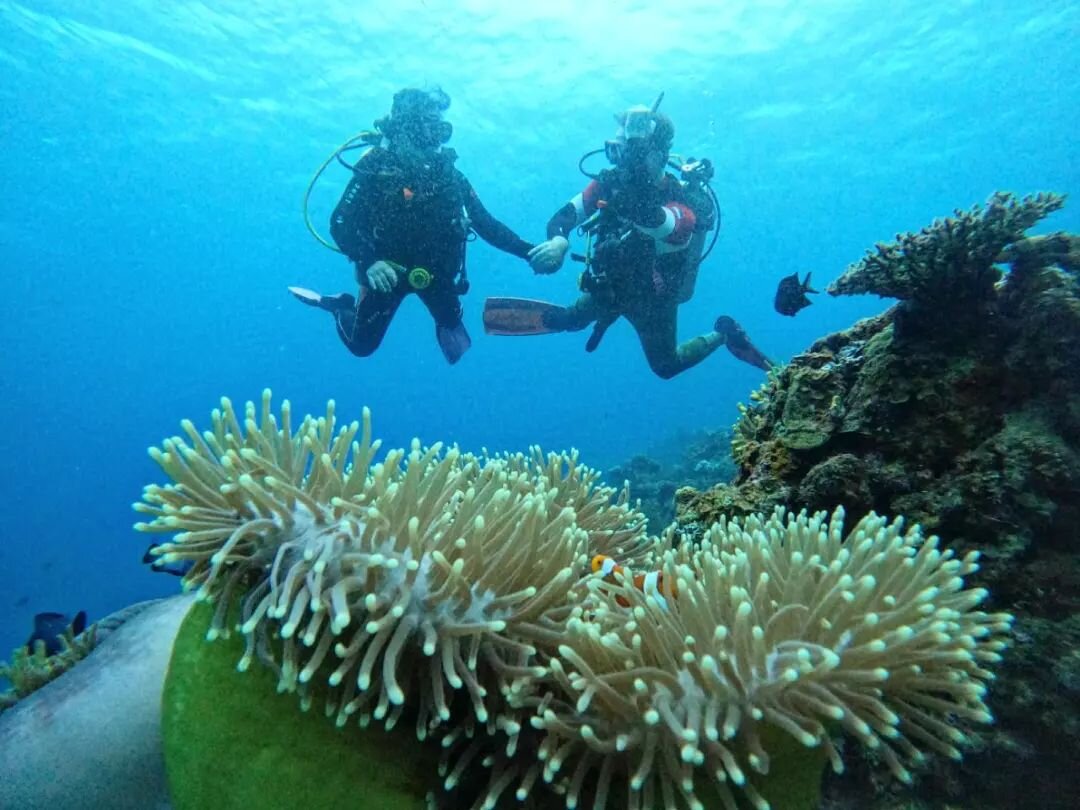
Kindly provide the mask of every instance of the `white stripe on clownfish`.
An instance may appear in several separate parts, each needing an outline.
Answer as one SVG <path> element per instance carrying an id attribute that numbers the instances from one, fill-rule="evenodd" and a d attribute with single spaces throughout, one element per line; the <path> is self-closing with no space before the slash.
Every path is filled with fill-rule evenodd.
<path id="1" fill-rule="evenodd" d="M 667 608 L 667 601 L 663 593 L 664 581 L 662 571 L 651 571 L 647 573 L 632 574 L 631 584 L 645 595 L 654 598 L 662 607 Z M 613 558 L 602 554 L 593 556 L 591 563 L 591 570 L 612 584 L 620 584 L 615 576 L 624 574 L 624 570 Z M 623 596 L 615 596 L 616 602 L 623 607 L 630 607 L 629 601 Z M 677 596 L 677 590 L 673 585 L 670 590 L 671 596 Z"/>

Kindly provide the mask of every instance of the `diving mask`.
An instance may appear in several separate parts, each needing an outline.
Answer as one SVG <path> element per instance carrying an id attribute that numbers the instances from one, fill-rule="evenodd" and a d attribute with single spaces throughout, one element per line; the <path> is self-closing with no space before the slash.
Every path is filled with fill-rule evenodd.
<path id="1" fill-rule="evenodd" d="M 420 116 L 408 115 L 397 117 L 388 116 L 376 121 L 376 126 L 389 140 L 406 139 L 423 149 L 434 149 L 449 141 L 453 132 L 452 124 L 436 116 Z"/>
<path id="2" fill-rule="evenodd" d="M 647 143 L 656 129 L 655 106 L 651 108 L 644 105 L 635 105 L 616 118 L 619 125 L 615 138 L 605 141 L 605 155 L 612 164 L 619 164 L 628 159 L 633 159 L 638 152 L 642 157 L 647 149 Z"/>
<path id="3" fill-rule="evenodd" d="M 637 105 L 628 109 L 624 114 L 617 136 L 625 141 L 650 137 L 656 129 L 656 123 L 652 109 L 643 105 Z"/>
<path id="4" fill-rule="evenodd" d="M 661 154 L 651 146 L 650 140 L 643 138 L 635 138 L 629 141 L 618 138 L 605 141 L 605 157 L 615 166 L 628 166 L 644 164 L 652 153 Z"/>

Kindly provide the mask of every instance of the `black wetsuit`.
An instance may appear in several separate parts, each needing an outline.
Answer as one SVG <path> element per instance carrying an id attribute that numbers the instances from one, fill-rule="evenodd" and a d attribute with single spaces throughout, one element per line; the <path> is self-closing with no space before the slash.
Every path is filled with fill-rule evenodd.
<path id="1" fill-rule="evenodd" d="M 423 165 L 411 167 L 384 148 L 373 148 L 358 162 L 353 177 L 333 213 L 330 229 L 336 244 L 355 265 L 361 300 L 334 312 L 339 336 L 350 351 L 359 356 L 370 356 L 380 344 L 395 313 L 404 298 L 415 291 L 430 312 L 437 326 L 453 330 L 461 324 L 460 296 L 468 285 L 463 283 L 466 238 L 471 229 L 492 246 L 523 259 L 533 247 L 488 212 L 465 176 L 454 167 L 454 151 L 444 148 Z M 414 290 L 403 276 L 389 292 L 378 292 L 369 286 L 365 271 L 378 260 L 395 263 L 408 271 L 421 266 L 432 275 L 431 285 L 421 290 Z"/>
<path id="2" fill-rule="evenodd" d="M 604 212 L 593 236 L 595 243 L 592 272 L 583 278 L 584 293 L 576 302 L 545 317 L 547 327 L 561 331 L 576 331 L 595 324 L 587 349 L 595 349 L 606 330 L 619 316 L 626 317 L 637 333 L 649 366 L 660 378 L 669 378 L 695 365 L 725 343 L 721 335 L 712 332 L 677 343 L 677 309 L 692 296 L 706 232 L 713 226 L 715 214 L 711 202 L 699 194 L 693 200 L 674 176 L 667 174 L 656 184 L 629 185 L 613 171 L 607 171 L 554 214 L 547 226 L 547 235 L 569 237 L 575 227 L 598 211 L 602 199 L 614 208 L 619 195 L 634 196 L 634 202 L 618 215 Z"/>

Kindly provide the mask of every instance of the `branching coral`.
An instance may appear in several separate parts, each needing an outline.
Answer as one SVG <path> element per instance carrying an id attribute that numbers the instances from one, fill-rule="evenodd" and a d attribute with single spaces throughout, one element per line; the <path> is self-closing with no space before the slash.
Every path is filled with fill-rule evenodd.
<path id="1" fill-rule="evenodd" d="M 1064 205 L 1065 197 L 1050 193 L 1031 194 L 1019 200 L 1007 193 L 997 192 L 988 200 L 985 209 L 977 205 L 968 211 L 957 210 L 952 217 L 937 220 L 917 233 L 898 234 L 894 243 L 880 243 L 860 261 L 850 266 L 827 290 L 832 295 L 870 293 L 885 297 L 914 300 L 928 304 L 947 304 L 983 296 L 1000 275 L 992 266 L 1006 247 L 1022 238 L 1024 231 L 1046 216 Z"/>
<path id="2" fill-rule="evenodd" d="M 176 484 L 148 487 L 137 509 L 155 518 L 138 529 L 180 533 L 155 549 L 167 562 L 192 561 L 185 583 L 219 604 L 210 636 L 229 631 L 226 620 L 233 597 L 242 598 L 239 627 L 248 642 L 242 670 L 256 657 L 276 669 L 281 690 L 298 691 L 306 704 L 311 700 L 310 682 L 321 674 L 329 687 L 327 711 L 343 724 L 352 713 L 395 723 L 407 701 L 416 713 L 420 736 L 449 718 L 453 693 L 464 689 L 479 723 L 515 724 L 494 716 L 488 678 L 504 690 L 513 676 L 528 672 L 538 643 L 555 644 L 573 604 L 571 589 L 583 577 L 589 553 L 601 551 L 635 562 L 645 553 L 642 517 L 611 489 L 596 485 L 597 475 L 570 456 L 519 455 L 482 459 L 442 445 L 389 451 L 382 463 L 373 463 L 380 443 L 371 441 L 370 415 L 337 431 L 332 401 L 324 418 L 307 417 L 294 433 L 288 402 L 283 405 L 280 425 L 270 410 L 270 392 L 264 392 L 260 414 L 250 402 L 242 423 L 228 401 L 213 416 L 213 429 L 200 435 L 189 421 L 182 424 L 189 442 L 176 436 L 151 454 Z"/>
<path id="3" fill-rule="evenodd" d="M 669 586 L 649 595 L 631 587 L 593 587 L 546 673 L 561 696 L 540 706 L 535 724 L 546 733 L 540 751 L 549 777 L 566 770 L 577 789 L 592 782 L 595 807 L 605 807 L 614 784 L 626 784 L 629 807 L 705 807 L 701 796 L 717 794 L 727 808 L 736 808 L 735 793 L 742 792 L 760 809 L 770 804 L 747 775 L 770 773 L 771 759 L 765 741 L 781 730 L 806 747 L 824 747 L 837 770 L 841 765 L 829 733 L 842 729 L 879 754 L 899 780 L 911 781 L 904 761 L 921 762 L 923 748 L 957 759 L 964 734 L 954 723 L 992 720 L 983 698 L 1012 617 L 975 610 L 988 594 L 964 588 L 963 577 L 978 569 L 974 552 L 959 560 L 914 529 L 870 515 L 844 537 L 840 509 L 827 521 L 824 515 L 784 517 L 715 524 L 701 546 L 666 552 L 662 571 Z"/>
<path id="4" fill-rule="evenodd" d="M 1012 264 L 1012 274 L 1028 274 L 1035 270 L 1056 265 L 1065 271 L 1074 275 L 1080 273 L 1080 237 L 1064 232 L 1057 232 L 1052 234 L 1025 238 L 1007 246 L 997 258 L 997 262 L 1002 263 L 1006 262 Z"/>
<path id="5" fill-rule="evenodd" d="M 98 625 L 92 625 L 77 636 L 70 627 L 59 637 L 61 651 L 51 656 L 46 653 L 44 642 L 38 641 L 32 653 L 23 646 L 14 651 L 10 663 L 0 663 L 0 678 L 10 680 L 12 689 L 0 693 L 0 712 L 15 705 L 19 701 L 52 681 L 73 667 L 93 650 L 98 642 Z"/>

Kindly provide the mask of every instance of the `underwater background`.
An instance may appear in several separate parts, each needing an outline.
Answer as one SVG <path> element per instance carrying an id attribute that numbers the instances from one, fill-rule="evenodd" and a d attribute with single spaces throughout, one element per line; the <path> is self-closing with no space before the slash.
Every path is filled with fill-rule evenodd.
<path id="1" fill-rule="evenodd" d="M 333 398 L 346 419 L 371 406 L 376 433 L 394 447 L 418 437 L 498 450 L 580 448 L 586 463 L 604 470 L 680 442 L 701 429 L 727 428 L 764 375 L 723 352 L 670 382 L 652 376 L 629 325 L 617 323 L 594 355 L 583 352 L 585 333 L 522 339 L 484 337 L 479 314 L 486 295 L 518 295 L 568 303 L 576 294 L 576 268 L 570 263 L 555 277 L 535 277 L 526 264 L 477 241 L 469 249 L 471 292 L 464 302 L 474 347 L 458 366 L 445 365 L 420 301 L 407 301 L 375 357 L 359 361 L 340 345 L 327 318 L 292 301 L 285 288 L 296 283 L 329 292 L 354 289 L 348 261 L 320 247 L 305 230 L 299 202 L 315 169 L 336 146 L 386 112 L 400 87 L 439 85 L 449 93 L 458 161 L 490 211 L 532 242 L 540 240 L 549 214 L 585 185 L 576 161 L 614 133 L 613 113 L 665 93 L 663 109 L 677 125 L 675 152 L 714 160 L 723 221 L 719 242 L 700 273 L 696 297 L 681 309 L 680 337 L 704 332 L 721 312 L 736 317 L 770 357 L 784 362 L 819 337 L 888 308 L 887 299 L 819 297 L 793 320 L 771 307 L 776 284 L 785 274 L 811 272 L 819 290 L 875 244 L 1004 190 L 1072 192 L 1076 187 L 1080 4 L 1058 2 L 684 2 L 675 7 L 643 3 L 347 2 L 83 2 L 0 2 L 0 260 L 6 291 L 0 302 L 0 457 L 0 650 L 24 642 L 36 611 L 86 609 L 93 620 L 131 602 L 175 591 L 176 580 L 144 571 L 130 504 L 161 474 L 145 452 L 190 418 L 201 424 L 222 395 L 242 403 L 269 387 L 303 414 Z M 312 192 L 312 217 L 321 231 L 348 177 L 333 165 Z M 1080 208 L 1071 204 L 1034 231 L 1080 229 Z"/>

